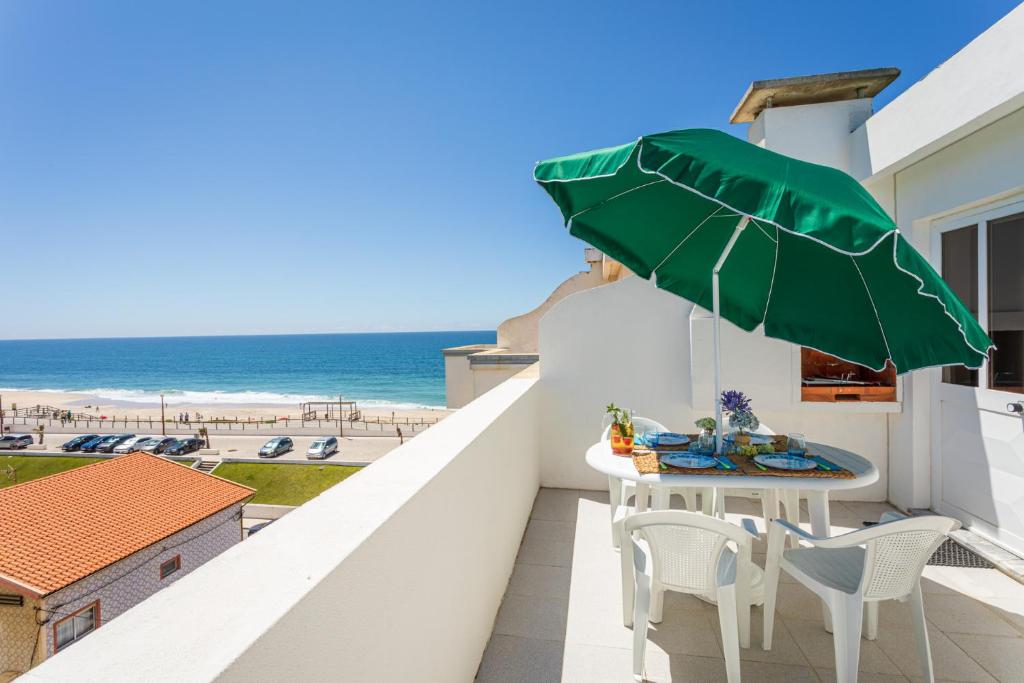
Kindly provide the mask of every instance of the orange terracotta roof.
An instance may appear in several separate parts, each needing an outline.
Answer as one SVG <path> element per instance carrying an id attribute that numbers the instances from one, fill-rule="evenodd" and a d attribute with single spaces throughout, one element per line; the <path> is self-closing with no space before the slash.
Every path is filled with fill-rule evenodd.
<path id="1" fill-rule="evenodd" d="M 73 469 L 0 490 L 0 582 L 39 596 L 58 590 L 251 496 L 254 490 L 183 466 L 154 455 L 138 452 Z"/>

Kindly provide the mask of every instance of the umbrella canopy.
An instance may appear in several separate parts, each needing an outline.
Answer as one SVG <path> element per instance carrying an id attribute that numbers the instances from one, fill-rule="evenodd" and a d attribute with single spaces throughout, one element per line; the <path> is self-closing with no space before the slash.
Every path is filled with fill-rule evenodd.
<path id="1" fill-rule="evenodd" d="M 717 312 L 747 332 L 763 325 L 764 334 L 825 352 L 878 371 L 891 362 L 899 374 L 926 367 L 958 364 L 980 368 L 992 343 L 965 306 L 928 263 L 901 235 L 892 220 L 859 183 L 842 171 L 785 157 L 718 131 L 695 129 L 649 135 L 629 144 L 539 162 L 534 177 L 557 203 L 571 232 L 646 279 L 655 276 L 657 286 Z M 719 269 L 720 305 L 714 306 L 713 283 L 716 264 Z"/>

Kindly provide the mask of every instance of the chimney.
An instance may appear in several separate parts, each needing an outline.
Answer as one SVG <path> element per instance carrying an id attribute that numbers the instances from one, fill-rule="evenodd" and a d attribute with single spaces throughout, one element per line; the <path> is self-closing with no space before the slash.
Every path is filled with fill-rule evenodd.
<path id="1" fill-rule="evenodd" d="M 899 69 L 893 68 L 872 69 L 758 81 L 752 82 L 731 116 L 730 123 L 749 123 L 748 140 L 757 145 L 806 161 L 835 167 L 848 172 L 851 168 L 850 134 L 871 116 L 873 98 L 900 75 Z"/>

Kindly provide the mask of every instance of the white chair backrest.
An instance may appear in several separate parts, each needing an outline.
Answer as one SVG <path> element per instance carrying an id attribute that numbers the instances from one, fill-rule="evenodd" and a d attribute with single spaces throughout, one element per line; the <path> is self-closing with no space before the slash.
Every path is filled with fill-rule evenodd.
<path id="1" fill-rule="evenodd" d="M 628 517 L 624 522 L 627 532 L 638 531 L 640 536 L 649 545 L 652 562 L 662 584 L 689 593 L 703 593 L 715 588 L 719 562 L 728 541 L 732 541 L 741 546 L 749 546 L 753 538 L 743 529 L 723 520 L 693 512 L 669 510 L 640 513 Z M 636 553 L 643 552 L 634 540 L 630 552 Z"/>
<path id="2" fill-rule="evenodd" d="M 671 431 L 666 427 L 657 421 L 647 418 L 634 416 L 632 419 L 634 426 L 634 431 L 637 435 L 649 432 L 666 432 Z M 601 441 L 607 441 L 610 437 L 610 423 L 603 427 Z"/>
<path id="3" fill-rule="evenodd" d="M 865 564 L 860 589 L 865 598 L 876 600 L 900 598 L 909 594 L 917 583 L 929 558 L 952 530 L 960 526 L 959 521 L 945 517 L 928 515 L 887 522 L 831 539 L 842 542 L 828 547 L 850 547 L 857 545 L 866 547 Z"/>

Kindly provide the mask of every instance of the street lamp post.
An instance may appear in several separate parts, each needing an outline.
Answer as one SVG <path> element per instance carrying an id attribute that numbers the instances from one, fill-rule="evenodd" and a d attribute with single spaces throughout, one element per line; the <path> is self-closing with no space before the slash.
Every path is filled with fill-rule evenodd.
<path id="1" fill-rule="evenodd" d="M 162 436 L 166 436 L 166 429 L 164 407 L 164 396 L 161 392 L 160 398 L 161 400 L 161 426 Z"/>

